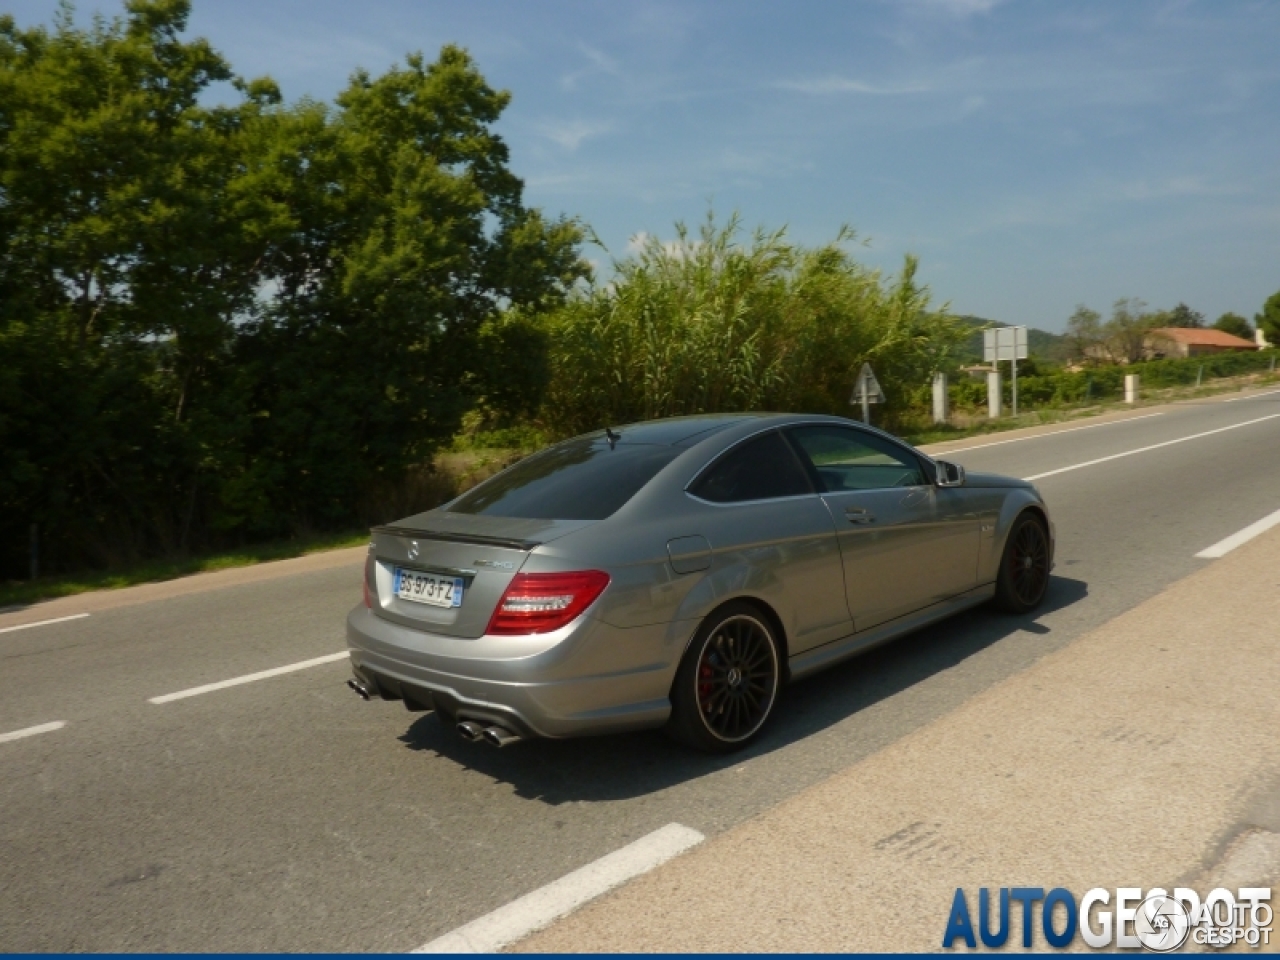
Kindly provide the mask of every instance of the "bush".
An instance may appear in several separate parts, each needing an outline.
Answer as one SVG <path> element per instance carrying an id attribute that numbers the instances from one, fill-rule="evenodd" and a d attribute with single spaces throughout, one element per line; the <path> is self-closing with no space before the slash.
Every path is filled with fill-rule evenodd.
<path id="1" fill-rule="evenodd" d="M 540 417 L 550 433 L 560 436 L 640 420 L 677 415 L 765 409 L 849 414 L 853 382 L 863 362 L 871 362 L 886 394 L 890 418 L 908 410 L 917 385 L 959 348 L 969 332 L 945 310 L 930 310 L 928 290 L 915 284 L 916 260 L 908 257 L 900 275 L 888 280 L 855 262 L 841 246 L 853 236 L 846 230 L 828 245 L 811 249 L 790 243 L 783 232 L 756 231 L 746 243 L 740 242 L 738 217 L 719 227 L 710 213 L 696 237 L 679 223 L 674 244 L 647 237 L 636 254 L 615 263 L 611 282 L 589 286 L 546 319 L 551 348 L 551 379 Z"/>

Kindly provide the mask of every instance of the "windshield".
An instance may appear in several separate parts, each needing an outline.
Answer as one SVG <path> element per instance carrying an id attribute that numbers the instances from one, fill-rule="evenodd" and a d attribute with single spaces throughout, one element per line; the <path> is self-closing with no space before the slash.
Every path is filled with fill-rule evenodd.
<path id="1" fill-rule="evenodd" d="M 676 446 L 620 443 L 613 446 L 600 438 L 586 438 L 562 443 L 527 458 L 463 495 L 448 508 L 449 512 L 529 519 L 564 520 L 603 520 L 619 509 L 683 450 Z"/>

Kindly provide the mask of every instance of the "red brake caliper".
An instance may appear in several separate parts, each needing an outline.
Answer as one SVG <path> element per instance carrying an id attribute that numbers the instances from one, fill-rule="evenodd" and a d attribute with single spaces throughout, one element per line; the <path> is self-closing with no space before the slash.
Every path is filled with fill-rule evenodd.
<path id="1" fill-rule="evenodd" d="M 713 670 L 707 663 L 703 662 L 699 664 L 699 674 L 698 693 L 700 704 L 704 712 L 710 711 L 710 699 L 712 691 L 712 684 Z"/>

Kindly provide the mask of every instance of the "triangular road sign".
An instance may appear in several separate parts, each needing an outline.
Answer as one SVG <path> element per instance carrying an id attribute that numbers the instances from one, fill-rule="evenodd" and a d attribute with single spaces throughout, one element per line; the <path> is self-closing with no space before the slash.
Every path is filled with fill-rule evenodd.
<path id="1" fill-rule="evenodd" d="M 886 399 L 885 395 L 875 376 L 869 363 L 864 362 L 855 382 L 854 389 L 850 399 L 850 404 L 854 405 L 863 401 L 865 388 L 865 398 L 867 403 L 883 403 Z"/>

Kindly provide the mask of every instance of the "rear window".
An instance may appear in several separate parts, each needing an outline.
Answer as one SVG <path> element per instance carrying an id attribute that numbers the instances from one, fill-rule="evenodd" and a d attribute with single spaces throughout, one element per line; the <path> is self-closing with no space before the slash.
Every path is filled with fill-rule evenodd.
<path id="1" fill-rule="evenodd" d="M 668 445 L 618 444 L 612 447 L 601 439 L 584 439 L 563 443 L 533 455 L 471 490 L 449 507 L 449 512 L 527 519 L 568 520 L 602 520 L 616 512 L 664 467 L 684 450 Z"/>

